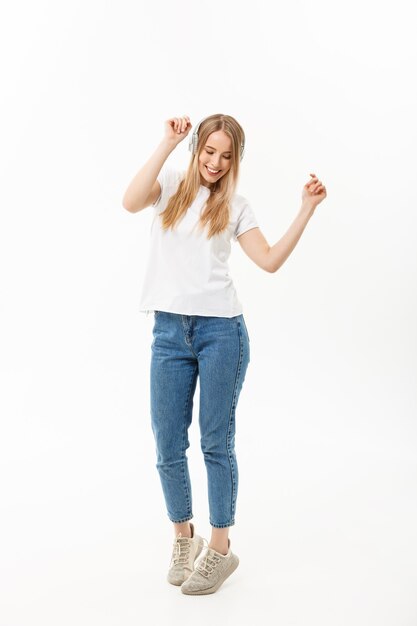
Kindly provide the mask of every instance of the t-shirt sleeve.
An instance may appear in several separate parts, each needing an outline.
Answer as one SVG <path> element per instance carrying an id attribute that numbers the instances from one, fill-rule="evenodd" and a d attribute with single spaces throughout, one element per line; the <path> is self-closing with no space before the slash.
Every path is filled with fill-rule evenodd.
<path id="1" fill-rule="evenodd" d="M 248 201 L 246 200 L 239 215 L 236 226 L 235 231 L 233 235 L 233 240 L 237 241 L 238 236 L 251 229 L 260 226 L 253 211 Z"/>
<path id="2" fill-rule="evenodd" d="M 179 182 L 181 173 L 175 169 L 171 167 L 164 163 L 156 179 L 159 183 L 161 187 L 161 192 L 158 198 L 151 206 L 157 209 L 159 209 L 162 204 L 175 192 Z"/>

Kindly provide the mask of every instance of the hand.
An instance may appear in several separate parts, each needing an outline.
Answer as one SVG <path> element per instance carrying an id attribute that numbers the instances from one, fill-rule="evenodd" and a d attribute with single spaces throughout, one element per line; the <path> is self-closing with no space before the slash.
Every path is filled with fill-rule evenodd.
<path id="1" fill-rule="evenodd" d="M 168 119 L 165 123 L 165 139 L 172 142 L 176 145 L 186 137 L 191 129 L 192 125 L 188 116 L 184 116 L 179 118 L 176 117 Z"/>
<path id="2" fill-rule="evenodd" d="M 316 207 L 321 201 L 327 197 L 327 192 L 325 186 L 319 181 L 314 173 L 311 173 L 310 176 L 314 177 L 303 187 L 302 198 L 302 206 L 310 210 L 314 211 Z"/>

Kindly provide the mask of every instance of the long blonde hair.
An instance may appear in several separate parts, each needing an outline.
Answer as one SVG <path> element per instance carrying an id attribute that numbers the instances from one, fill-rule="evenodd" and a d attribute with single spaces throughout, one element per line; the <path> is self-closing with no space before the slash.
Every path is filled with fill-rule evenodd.
<path id="1" fill-rule="evenodd" d="M 192 155 L 188 168 L 175 193 L 170 197 L 165 210 L 160 213 L 162 220 L 161 225 L 163 229 L 174 228 L 176 223 L 183 217 L 194 200 L 199 190 L 201 183 L 201 175 L 199 169 L 199 156 L 211 133 L 222 130 L 232 139 L 231 160 L 231 166 L 227 173 L 213 184 L 204 209 L 199 220 L 199 226 L 202 230 L 208 224 L 208 239 L 215 235 L 220 233 L 227 229 L 230 217 L 230 201 L 235 191 L 239 175 L 241 146 L 245 139 L 243 128 L 232 116 L 220 114 L 215 114 L 206 118 L 200 125 L 198 132 L 198 142 L 196 154 Z"/>

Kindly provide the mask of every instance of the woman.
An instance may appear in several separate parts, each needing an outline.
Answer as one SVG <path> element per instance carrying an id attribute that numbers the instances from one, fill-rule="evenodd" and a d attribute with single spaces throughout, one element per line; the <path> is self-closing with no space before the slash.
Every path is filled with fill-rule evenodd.
<path id="1" fill-rule="evenodd" d="M 151 233 L 151 249 L 141 297 L 140 310 L 147 313 L 154 310 L 154 320 L 150 380 L 152 429 L 155 438 L 158 470 L 169 518 L 173 522 L 175 536 L 168 578 L 169 583 L 180 585 L 183 593 L 196 595 L 214 593 L 238 565 L 240 559 L 230 550 L 229 527 L 234 525 L 238 484 L 238 470 L 235 452 L 235 410 L 250 358 L 250 343 L 241 305 L 228 270 L 227 260 L 230 254 L 230 240 L 238 241 L 245 253 L 262 269 L 271 273 L 276 272 L 293 250 L 316 207 L 326 196 L 326 189 L 314 173 L 303 189 L 301 208 L 285 235 L 273 246 L 268 245 L 247 199 L 235 192 L 245 143 L 244 130 L 232 116 L 215 114 L 202 120 L 194 130 L 189 145 L 192 155 L 187 171 L 179 171 L 165 165 L 166 158 L 188 134 L 192 126 L 189 116 L 169 118 L 165 123 L 165 135 L 155 151 L 129 184 L 123 199 L 123 207 L 134 214 L 152 204 L 154 215 Z M 194 532 L 191 489 L 186 453 L 197 375 L 200 382 L 199 422 L 202 448 L 207 472 L 211 538 L 202 557 L 197 560 L 207 541 Z"/>

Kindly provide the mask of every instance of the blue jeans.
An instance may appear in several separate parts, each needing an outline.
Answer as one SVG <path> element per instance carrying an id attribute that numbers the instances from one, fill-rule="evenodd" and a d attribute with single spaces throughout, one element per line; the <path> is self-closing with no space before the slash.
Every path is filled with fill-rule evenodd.
<path id="1" fill-rule="evenodd" d="M 161 482 L 169 519 L 177 524 L 193 518 L 191 486 L 186 451 L 189 446 L 188 429 L 192 420 L 193 399 L 198 375 L 200 388 L 199 414 L 200 442 L 207 473 L 210 526 L 221 528 L 234 525 L 238 484 L 238 469 L 235 451 L 235 415 L 236 407 L 250 358 L 250 346 L 247 328 L 242 314 L 230 318 L 180 314 L 155 310 L 151 352 L 150 381 L 151 423 L 156 445 L 156 465 Z"/>

